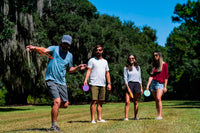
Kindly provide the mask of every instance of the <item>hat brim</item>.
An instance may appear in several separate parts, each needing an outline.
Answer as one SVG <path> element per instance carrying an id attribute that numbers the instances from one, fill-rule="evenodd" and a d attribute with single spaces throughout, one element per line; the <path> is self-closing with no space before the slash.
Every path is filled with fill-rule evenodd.
<path id="1" fill-rule="evenodd" d="M 66 44 L 71 45 L 71 42 L 65 40 L 61 42 L 64 43 L 68 43 Z"/>

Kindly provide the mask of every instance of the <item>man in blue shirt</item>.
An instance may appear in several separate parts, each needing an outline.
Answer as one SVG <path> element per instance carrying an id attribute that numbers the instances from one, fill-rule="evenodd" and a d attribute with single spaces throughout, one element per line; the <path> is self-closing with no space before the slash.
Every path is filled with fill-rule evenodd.
<path id="1" fill-rule="evenodd" d="M 80 64 L 79 66 L 73 67 L 73 57 L 71 53 L 68 50 L 70 46 L 72 41 L 72 37 L 68 35 L 64 35 L 61 41 L 61 42 L 60 46 L 51 46 L 47 48 L 42 48 L 43 50 L 43 52 L 47 52 L 52 55 L 53 59 L 49 59 L 45 77 L 46 84 L 52 96 L 53 100 L 53 104 L 51 112 L 52 126 L 50 130 L 55 131 L 60 131 L 59 127 L 57 125 L 57 120 L 58 112 L 59 108 L 67 108 L 69 103 L 65 76 L 66 72 L 71 73 L 75 72 L 79 70 L 83 70 L 88 66 L 85 64 Z M 26 47 L 27 51 L 31 51 L 30 52 L 37 49 L 42 47 L 38 47 L 30 45 Z"/>

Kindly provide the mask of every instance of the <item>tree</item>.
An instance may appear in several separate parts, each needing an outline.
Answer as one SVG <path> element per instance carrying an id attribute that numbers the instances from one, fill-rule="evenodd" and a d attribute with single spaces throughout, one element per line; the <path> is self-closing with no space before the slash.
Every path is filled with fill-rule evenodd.
<path id="1" fill-rule="evenodd" d="M 199 50 L 200 46 L 200 29 L 199 21 L 200 17 L 199 14 L 200 10 L 200 5 L 199 1 L 197 2 L 194 1 L 192 2 L 189 0 L 187 4 L 177 4 L 174 12 L 176 16 L 172 17 L 173 22 L 182 22 L 181 26 L 177 28 L 174 29 L 167 40 L 167 45 L 170 58 L 170 74 L 173 80 L 171 82 L 174 87 L 174 92 L 176 92 L 178 97 L 184 98 L 197 99 L 200 97 L 196 95 L 200 92 L 197 88 L 198 84 L 200 80 L 200 70 L 198 66 L 200 65 L 200 54 Z"/>

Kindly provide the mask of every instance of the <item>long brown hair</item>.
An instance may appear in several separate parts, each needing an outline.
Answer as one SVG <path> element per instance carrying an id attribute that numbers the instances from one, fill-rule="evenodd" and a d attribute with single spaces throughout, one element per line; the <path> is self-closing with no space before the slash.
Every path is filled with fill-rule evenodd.
<path id="1" fill-rule="evenodd" d="M 154 70 L 157 69 L 157 72 L 161 72 L 162 70 L 163 62 L 164 64 L 162 53 L 159 51 L 154 51 L 153 54 L 152 64 L 152 68 L 150 73 L 151 75 L 154 74 Z M 154 53 L 157 53 L 159 56 L 159 58 L 157 62 L 154 57 Z"/>
<path id="2" fill-rule="evenodd" d="M 128 71 L 132 71 L 132 65 L 129 60 L 129 58 L 131 55 L 134 56 L 135 60 L 134 62 L 134 66 L 135 66 L 137 70 L 139 70 L 138 63 L 135 55 L 131 54 L 130 54 L 127 59 L 126 64 L 126 68 L 130 70 Z"/>

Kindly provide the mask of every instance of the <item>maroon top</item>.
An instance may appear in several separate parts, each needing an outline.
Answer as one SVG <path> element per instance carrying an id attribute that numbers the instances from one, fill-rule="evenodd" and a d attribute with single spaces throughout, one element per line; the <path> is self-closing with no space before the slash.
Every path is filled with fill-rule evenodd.
<path id="1" fill-rule="evenodd" d="M 159 82 L 160 83 L 164 83 L 166 78 L 167 80 L 169 77 L 168 71 L 168 67 L 167 63 L 164 63 L 162 69 L 162 71 L 161 72 L 157 72 L 156 73 L 157 69 L 154 70 L 154 74 L 150 76 L 154 78 L 152 79 L 155 80 Z"/>

